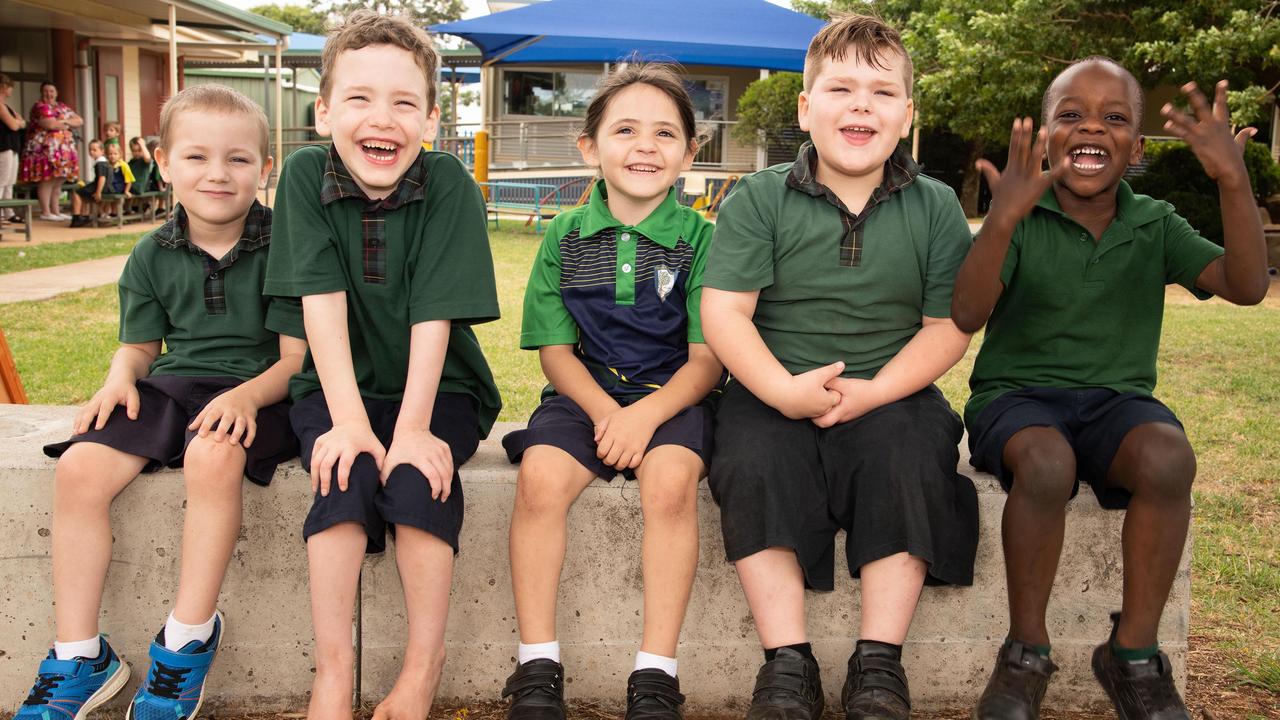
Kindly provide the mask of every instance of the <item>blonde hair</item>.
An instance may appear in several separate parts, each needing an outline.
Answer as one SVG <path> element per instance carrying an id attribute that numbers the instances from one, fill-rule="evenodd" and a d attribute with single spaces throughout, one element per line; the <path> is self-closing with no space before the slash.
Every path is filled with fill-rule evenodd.
<path id="1" fill-rule="evenodd" d="M 321 57 L 322 68 L 320 84 L 320 96 L 328 101 L 333 82 L 333 70 L 340 53 L 375 45 L 388 45 L 402 49 L 410 53 L 425 76 L 427 108 L 431 108 L 436 103 L 436 76 L 440 63 L 440 57 L 428 35 L 422 30 L 401 17 L 383 15 L 372 10 L 362 9 L 351 13 L 329 33 Z"/>
<path id="2" fill-rule="evenodd" d="M 168 151 L 171 144 L 174 119 L 180 114 L 194 111 L 246 115 L 253 119 L 259 130 L 259 146 L 261 157 L 264 161 L 270 155 L 269 130 L 268 120 L 262 107 L 238 91 L 220 84 L 201 84 L 187 87 L 169 99 L 162 109 L 160 120 L 160 147 Z"/>
<path id="3" fill-rule="evenodd" d="M 14 83 L 10 77 L 4 73 L 0 73 L 0 88 L 13 87 Z"/>
<path id="4" fill-rule="evenodd" d="M 898 32 L 878 17 L 855 14 L 833 16 L 832 21 L 822 28 L 810 43 L 805 60 L 803 82 L 805 90 L 810 90 L 825 61 L 830 60 L 840 62 L 852 51 L 858 61 L 865 65 L 886 69 L 885 55 L 895 53 L 900 54 L 904 60 L 903 79 L 907 95 L 911 96 L 913 83 L 913 65 L 909 54 Z"/>

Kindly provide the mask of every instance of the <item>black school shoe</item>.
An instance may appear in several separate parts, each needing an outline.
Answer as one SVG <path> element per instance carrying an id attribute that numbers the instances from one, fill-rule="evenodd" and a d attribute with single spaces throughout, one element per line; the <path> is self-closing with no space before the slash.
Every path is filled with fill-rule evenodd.
<path id="1" fill-rule="evenodd" d="M 1018 641 L 1007 639 L 998 652 L 994 669 L 987 685 L 972 716 L 974 720 L 1034 720 L 1039 717 L 1040 707 L 1051 676 L 1058 668 L 1049 658 L 1043 657 L 1030 647 Z"/>
<path id="2" fill-rule="evenodd" d="M 628 678 L 627 691 L 627 708 L 624 720 L 679 720 L 683 717 L 682 706 L 686 697 L 680 693 L 679 680 L 659 669 L 647 668 L 634 671 Z"/>
<path id="3" fill-rule="evenodd" d="M 751 704 L 746 715 L 746 720 L 817 720 L 821 717 L 825 704 L 818 665 L 815 661 L 790 648 L 784 647 L 778 649 L 774 659 L 763 664 L 758 672 Z"/>
<path id="4" fill-rule="evenodd" d="M 514 673 L 509 676 L 502 691 L 502 698 L 511 697 L 511 702 L 506 715 L 507 720 L 564 720 L 566 715 L 564 701 L 564 670 L 561 664 L 550 659 L 540 658 L 518 665 Z"/>
<path id="5" fill-rule="evenodd" d="M 1178 692 L 1173 681 L 1171 664 L 1166 654 L 1161 651 L 1141 664 L 1118 660 L 1112 649 L 1120 614 L 1114 612 L 1111 616 L 1113 625 L 1110 639 L 1095 649 L 1092 658 L 1092 668 L 1095 676 L 1109 697 L 1120 720 L 1191 720 L 1190 714 Z"/>
<path id="6" fill-rule="evenodd" d="M 910 715 L 910 701 L 906 674 L 897 652 L 881 643 L 863 642 L 858 645 L 849 660 L 846 678 L 842 693 L 842 704 L 848 720 L 907 720 Z"/>

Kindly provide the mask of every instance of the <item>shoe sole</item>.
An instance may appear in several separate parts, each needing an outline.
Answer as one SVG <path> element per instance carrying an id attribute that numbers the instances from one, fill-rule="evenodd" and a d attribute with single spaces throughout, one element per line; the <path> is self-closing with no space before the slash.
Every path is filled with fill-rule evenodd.
<path id="1" fill-rule="evenodd" d="M 109 701 L 122 690 L 127 683 L 131 675 L 130 667 L 121 659 L 117 658 L 119 662 L 119 668 L 103 685 L 100 689 L 87 699 L 75 716 L 73 720 L 85 720 L 90 712 L 101 706 Z"/>
<path id="2" fill-rule="evenodd" d="M 205 683 L 201 682 L 200 695 L 196 705 L 191 714 L 184 719 L 186 720 L 196 720 L 198 716 L 203 703 Z M 222 630 L 218 645 L 220 649 L 221 642 L 225 639 L 226 627 L 225 617 L 220 610 L 215 610 L 215 614 L 220 621 Z M 131 700 L 126 710 L 125 720 L 133 720 L 132 713 L 132 709 L 134 704 Z M 211 670 L 217 656 L 215 649 L 215 654 L 214 661 L 211 661 L 209 668 Z M 74 720 L 83 720 L 78 717 Z M 206 670 L 206 681 L 208 672 Z"/>

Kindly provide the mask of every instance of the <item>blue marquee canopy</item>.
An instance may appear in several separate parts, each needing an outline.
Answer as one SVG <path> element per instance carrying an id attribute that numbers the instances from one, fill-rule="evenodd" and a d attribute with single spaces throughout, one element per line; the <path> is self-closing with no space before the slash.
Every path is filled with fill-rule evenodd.
<path id="1" fill-rule="evenodd" d="M 636 56 L 642 59 L 675 61 L 685 65 L 711 65 L 801 71 L 808 43 L 824 23 L 820 20 L 762 0 L 551 0 L 477 18 L 431 26 L 431 31 L 463 37 L 479 47 L 486 63 L 567 63 L 624 61 Z"/>

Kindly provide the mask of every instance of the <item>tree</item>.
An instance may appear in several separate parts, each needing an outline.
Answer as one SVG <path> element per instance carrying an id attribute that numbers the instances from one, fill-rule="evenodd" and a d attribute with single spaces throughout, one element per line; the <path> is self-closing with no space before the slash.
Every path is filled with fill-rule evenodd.
<path id="1" fill-rule="evenodd" d="M 343 17 L 356 9 L 369 8 L 384 14 L 404 16 L 416 25 L 421 27 L 460 19 L 466 8 L 463 0 L 312 0 L 312 9 L 327 15 L 331 20 Z"/>
<path id="2" fill-rule="evenodd" d="M 797 127 L 797 96 L 803 88 L 803 79 L 799 73 L 781 72 L 751 83 L 738 100 L 737 111 L 737 121 L 732 131 L 735 140 L 745 145 L 756 145 L 759 141 L 759 133 L 763 132 L 767 146 L 785 142 L 792 144 L 784 135 L 784 131 Z M 789 149 L 789 155 L 794 157 L 798 149 L 798 145 Z"/>
<path id="3" fill-rule="evenodd" d="M 325 15 L 310 8 L 296 5 L 261 5 L 250 8 L 250 12 L 290 25 L 297 32 L 319 35 L 325 34 Z"/>
<path id="4" fill-rule="evenodd" d="M 832 11 L 876 12 L 900 30 L 916 69 L 915 96 L 920 125 L 927 128 L 944 128 L 968 141 L 970 150 L 960 197 L 967 215 L 977 212 L 978 176 L 972 164 L 989 150 L 1005 146 L 1013 116 L 1039 116 L 1042 93 L 1054 76 L 1073 61 L 1095 54 L 1113 57 L 1134 72 L 1145 86 L 1196 79 L 1204 86 L 1223 76 L 1232 80 L 1235 118 L 1256 120 L 1272 102 L 1280 66 L 1280 3 L 1270 0 L 1161 0 L 1152 3 L 1129 0 L 1023 0 L 1016 2 L 985 0 L 881 0 L 871 3 L 860 0 L 793 0 L 796 9 L 824 18 Z"/>

